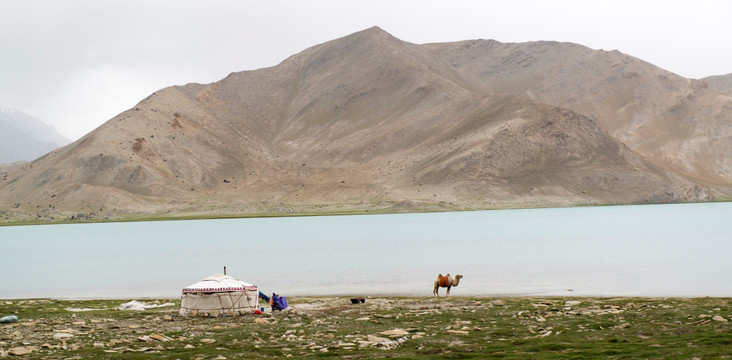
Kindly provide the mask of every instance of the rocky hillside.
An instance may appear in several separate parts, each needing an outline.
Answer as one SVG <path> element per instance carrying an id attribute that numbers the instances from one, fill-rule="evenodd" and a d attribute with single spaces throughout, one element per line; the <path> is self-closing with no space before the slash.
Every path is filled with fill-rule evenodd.
<path id="1" fill-rule="evenodd" d="M 732 96 L 732 74 L 726 74 L 728 75 L 712 76 L 701 79 L 710 85 L 709 87 L 723 94 L 730 95 Z"/>
<path id="2" fill-rule="evenodd" d="M 672 170 L 687 177 L 728 187 L 732 179 L 732 136 L 729 126 L 732 121 L 732 98 L 709 89 L 706 82 L 684 78 L 617 51 L 591 50 L 583 46 L 569 43 L 539 42 L 516 44 L 504 44 L 493 41 L 478 40 L 455 43 L 431 45 L 432 50 L 450 63 L 452 69 L 468 80 L 475 91 L 483 93 L 499 91 L 527 97 L 538 102 L 570 109 L 594 119 L 608 133 L 658 166 Z"/>
<path id="3" fill-rule="evenodd" d="M 596 51 L 574 44 L 544 42 L 508 45 L 488 40 L 419 45 L 404 42 L 376 27 L 307 49 L 271 68 L 235 73 L 211 85 L 192 84 L 160 90 L 77 141 L 0 178 L 0 208 L 8 219 L 26 216 L 46 218 L 80 214 L 112 217 L 127 213 L 309 211 L 332 208 L 369 210 L 391 206 L 407 208 L 427 207 L 447 209 L 516 206 L 685 201 L 705 201 L 726 193 L 732 182 L 729 153 L 732 142 L 727 129 L 732 99 L 707 89 L 702 82 L 682 78 L 618 52 Z"/>
<path id="4" fill-rule="evenodd" d="M 54 149 L 72 142 L 58 134 L 54 128 L 31 116 L 19 110 L 4 107 L 0 107 L 0 164 L 6 164 L 21 161 L 31 161 L 41 156 Z"/>

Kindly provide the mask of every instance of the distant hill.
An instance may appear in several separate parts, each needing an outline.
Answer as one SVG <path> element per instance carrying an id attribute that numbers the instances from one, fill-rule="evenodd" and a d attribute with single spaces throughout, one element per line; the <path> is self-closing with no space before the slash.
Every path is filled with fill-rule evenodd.
<path id="1" fill-rule="evenodd" d="M 655 203 L 710 200 L 732 194 L 732 139 L 722 130 L 732 122 L 732 98 L 708 89 L 705 82 L 683 78 L 615 50 L 608 52 L 568 43 L 540 42 L 509 44 L 488 40 L 418 45 L 401 41 L 376 27 L 312 47 L 270 68 L 234 73 L 212 84 L 191 84 L 162 89 L 70 145 L 13 170 L 0 179 L 0 209 L 6 218 L 47 218 L 77 214 L 95 217 L 114 217 L 129 214 L 190 213 L 286 213 L 294 211 L 361 210 L 400 211 L 593 204 Z"/>
<path id="2" fill-rule="evenodd" d="M 711 88 L 721 93 L 732 96 L 732 74 L 728 74 L 726 75 L 712 76 L 701 79 L 708 83 Z"/>
<path id="3" fill-rule="evenodd" d="M 18 161 L 31 161 L 45 154 L 50 151 L 67 144 L 72 141 L 57 133 L 53 127 L 19 110 L 5 107 L 0 107 L 0 163 L 12 163 Z"/>

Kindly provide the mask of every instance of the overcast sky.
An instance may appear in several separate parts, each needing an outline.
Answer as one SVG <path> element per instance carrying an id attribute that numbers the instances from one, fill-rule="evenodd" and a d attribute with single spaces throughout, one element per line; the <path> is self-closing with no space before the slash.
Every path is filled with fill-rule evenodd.
<path id="1" fill-rule="evenodd" d="M 429 1 L 370 0 L 362 1 L 332 0 L 253 1 L 193 0 L 0 0 L 0 104 L 22 110 L 52 125 L 63 135 L 75 140 L 159 89 L 172 85 L 214 82 L 233 72 L 273 66 L 290 56 L 312 46 L 377 25 L 401 40 L 415 43 L 444 42 L 471 39 L 493 39 L 504 42 L 551 40 L 579 43 L 594 49 L 617 50 L 642 59 L 682 76 L 693 78 L 732 73 L 732 0 L 674 0 L 583 0 Z"/>

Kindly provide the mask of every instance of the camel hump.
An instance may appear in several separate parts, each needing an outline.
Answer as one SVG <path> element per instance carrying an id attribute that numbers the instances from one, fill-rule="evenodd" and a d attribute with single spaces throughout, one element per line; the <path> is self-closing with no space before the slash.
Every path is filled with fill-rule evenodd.
<path id="1" fill-rule="evenodd" d="M 438 283 L 440 287 L 446 287 L 450 285 L 452 281 L 449 275 L 449 274 L 446 276 L 442 276 L 438 277 Z"/>

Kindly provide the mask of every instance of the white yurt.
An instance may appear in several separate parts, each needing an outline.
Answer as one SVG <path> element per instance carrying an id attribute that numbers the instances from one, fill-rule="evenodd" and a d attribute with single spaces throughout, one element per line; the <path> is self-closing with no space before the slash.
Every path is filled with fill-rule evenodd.
<path id="1" fill-rule="evenodd" d="M 216 316 L 226 314 L 232 315 L 251 314 L 257 309 L 258 301 L 258 291 L 256 286 L 223 274 L 215 274 L 189 286 L 185 287 L 182 291 L 180 315 L 187 316 L 185 315 Z"/>

